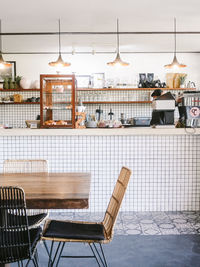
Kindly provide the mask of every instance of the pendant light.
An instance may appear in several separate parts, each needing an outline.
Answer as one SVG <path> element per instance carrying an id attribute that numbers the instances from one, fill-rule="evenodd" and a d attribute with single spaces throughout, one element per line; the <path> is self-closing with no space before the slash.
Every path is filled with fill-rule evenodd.
<path id="1" fill-rule="evenodd" d="M 11 63 L 4 61 L 2 54 L 2 43 L 1 28 L 1 19 L 0 21 L 0 69 L 7 68 L 5 67 L 10 67 L 13 65 Z"/>
<path id="2" fill-rule="evenodd" d="M 120 56 L 119 45 L 119 21 L 117 18 L 117 54 L 115 60 L 111 62 L 108 62 L 107 65 L 112 66 L 127 66 L 130 64 L 123 61 L 122 60 Z"/>
<path id="3" fill-rule="evenodd" d="M 58 20 L 59 26 L 59 55 L 57 61 L 51 62 L 49 62 L 49 65 L 53 67 L 60 67 L 58 66 L 63 67 L 67 67 L 71 65 L 71 63 L 65 62 L 63 60 L 61 54 L 61 42 L 60 38 L 61 40 L 60 35 L 60 19 Z"/>
<path id="4" fill-rule="evenodd" d="M 174 68 L 183 68 L 187 66 L 184 64 L 179 63 L 176 56 L 176 18 L 174 18 L 174 57 L 172 63 L 170 64 L 165 65 L 164 67 L 169 69 Z"/>

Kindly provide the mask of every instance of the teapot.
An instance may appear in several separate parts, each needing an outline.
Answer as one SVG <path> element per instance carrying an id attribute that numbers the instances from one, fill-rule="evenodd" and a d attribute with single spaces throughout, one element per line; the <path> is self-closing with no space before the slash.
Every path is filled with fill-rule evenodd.
<path id="1" fill-rule="evenodd" d="M 194 82 L 189 81 L 187 84 L 187 88 L 195 88 L 196 86 Z"/>

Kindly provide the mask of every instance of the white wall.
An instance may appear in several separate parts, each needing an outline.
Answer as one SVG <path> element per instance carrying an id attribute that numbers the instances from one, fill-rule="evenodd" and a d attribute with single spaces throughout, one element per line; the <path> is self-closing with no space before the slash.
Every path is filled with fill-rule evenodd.
<path id="1" fill-rule="evenodd" d="M 65 69 L 60 73 L 70 73 L 74 72 L 77 74 L 89 74 L 97 72 L 105 72 L 107 78 L 112 78 L 117 79 L 118 82 L 122 82 L 135 83 L 138 78 L 138 73 L 143 73 L 152 72 L 163 81 L 165 79 L 165 75 L 166 71 L 163 66 L 166 64 L 171 63 L 173 55 L 169 54 L 123 54 L 122 59 L 130 63 L 130 67 L 122 67 L 118 69 L 111 67 L 107 66 L 106 63 L 114 59 L 114 54 L 88 55 L 80 55 L 63 55 L 63 59 L 67 61 L 71 62 L 71 67 Z M 57 55 L 4 55 L 5 60 L 12 60 L 16 61 L 17 74 L 33 80 L 39 79 L 39 75 L 43 73 L 44 74 L 56 73 L 56 70 L 48 65 L 48 62 L 53 61 L 57 59 Z M 178 59 L 180 63 L 185 63 L 188 67 L 180 71 L 184 72 L 188 74 L 188 80 L 195 82 L 198 89 L 200 86 L 200 54 L 178 54 Z"/>

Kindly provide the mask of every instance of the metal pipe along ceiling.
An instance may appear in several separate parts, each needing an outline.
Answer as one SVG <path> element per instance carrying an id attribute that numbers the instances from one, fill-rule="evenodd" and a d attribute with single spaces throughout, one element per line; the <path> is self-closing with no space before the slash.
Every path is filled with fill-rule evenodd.
<path id="1" fill-rule="evenodd" d="M 40 35 L 57 35 L 60 33 L 58 32 L 11 32 L 7 33 L 0 33 L 0 36 L 21 36 Z M 170 35 L 174 35 L 174 32 L 170 31 L 145 31 L 141 32 L 120 32 L 117 34 L 122 35 Z M 61 35 L 116 35 L 116 32 L 60 32 Z M 127 52 L 121 52 L 121 54 L 165 54 L 172 53 L 175 51 L 167 51 L 169 52 L 163 51 L 153 51 L 149 52 L 145 51 L 131 51 Z M 28 55 L 37 54 L 59 54 L 56 52 L 2 52 L 2 54 L 24 54 Z M 95 51 L 95 53 L 91 51 L 92 52 L 75 52 L 75 54 L 115 54 L 116 52 L 117 51 L 112 52 L 104 51 Z M 180 32 L 176 32 L 176 34 L 183 35 L 199 35 L 200 31 L 184 31 Z M 176 52 L 179 53 L 185 54 L 190 53 L 200 53 L 200 51 L 183 51 L 181 52 Z M 72 54 L 72 52 L 62 52 L 62 54 Z"/>
<path id="2" fill-rule="evenodd" d="M 119 32 L 120 35 L 160 35 L 170 35 L 175 33 L 171 31 L 163 31 L 146 31 L 142 32 Z M 25 35 L 57 35 L 60 33 L 56 32 L 11 32 L 7 33 L 0 33 L 0 35 L 4 36 Z M 116 32 L 60 32 L 61 35 L 116 35 Z M 200 31 L 184 31 L 180 32 L 176 32 L 176 34 L 185 35 L 190 34 L 199 35 L 200 33 Z"/>
<path id="3" fill-rule="evenodd" d="M 7 55 L 43 55 L 58 54 L 58 52 L 2 52 L 2 54 Z M 116 54 L 116 50 L 115 52 L 109 51 L 111 52 L 105 51 L 94 51 L 96 52 L 91 51 L 85 52 L 86 51 L 78 52 L 74 51 L 73 53 L 71 52 L 62 52 L 62 54 L 73 55 L 71 54 L 75 55 L 78 54 L 76 55 L 86 54 L 90 55 L 101 54 Z M 127 52 L 120 52 L 120 54 L 172 54 L 175 52 L 173 51 L 150 51 L 152 52 L 146 51 L 129 51 Z M 175 53 L 178 54 L 196 54 L 200 53 L 200 51 L 184 51 L 180 52 L 181 51 Z"/>

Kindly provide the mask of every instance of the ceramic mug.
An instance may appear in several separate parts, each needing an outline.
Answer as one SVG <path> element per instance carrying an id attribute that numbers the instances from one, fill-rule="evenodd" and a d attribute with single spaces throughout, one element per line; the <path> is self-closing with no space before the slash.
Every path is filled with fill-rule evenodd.
<path id="1" fill-rule="evenodd" d="M 86 107 L 84 106 L 77 106 L 77 112 L 85 112 Z"/>

